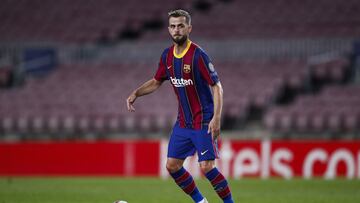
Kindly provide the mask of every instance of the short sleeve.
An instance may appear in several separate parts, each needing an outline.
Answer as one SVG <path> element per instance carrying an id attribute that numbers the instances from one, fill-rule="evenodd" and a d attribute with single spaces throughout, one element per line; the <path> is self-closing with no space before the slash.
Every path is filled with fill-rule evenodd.
<path id="1" fill-rule="evenodd" d="M 199 69 L 202 77 L 206 80 L 209 85 L 215 85 L 219 80 L 217 72 L 215 70 L 214 66 L 211 61 L 207 54 L 203 51 L 200 51 L 200 53 L 198 63 Z"/>
<path id="2" fill-rule="evenodd" d="M 161 81 L 161 82 L 168 79 L 167 77 L 165 65 L 163 61 L 163 57 L 161 57 L 159 63 L 158 68 L 154 77 L 157 81 Z"/>

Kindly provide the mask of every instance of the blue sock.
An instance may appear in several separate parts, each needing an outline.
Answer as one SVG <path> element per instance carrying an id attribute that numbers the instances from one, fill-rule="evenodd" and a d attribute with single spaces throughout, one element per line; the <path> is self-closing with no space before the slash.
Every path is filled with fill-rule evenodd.
<path id="1" fill-rule="evenodd" d="M 232 199 L 232 197 L 230 189 L 228 185 L 228 183 L 224 176 L 219 172 L 217 168 L 214 168 L 205 174 L 206 178 L 210 181 L 214 189 L 218 195 L 223 201 L 225 203 L 234 203 L 234 201 Z"/>
<path id="2" fill-rule="evenodd" d="M 203 198 L 202 194 L 200 192 L 196 186 L 192 176 L 182 167 L 181 169 L 176 172 L 170 174 L 175 181 L 178 186 L 187 194 L 191 196 L 192 199 L 196 202 L 200 202 Z"/>

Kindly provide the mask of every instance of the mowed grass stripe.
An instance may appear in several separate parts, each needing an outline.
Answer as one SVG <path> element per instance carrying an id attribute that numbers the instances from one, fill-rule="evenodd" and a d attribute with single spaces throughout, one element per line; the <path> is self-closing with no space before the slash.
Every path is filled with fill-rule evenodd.
<path id="1" fill-rule="evenodd" d="M 0 203 L 91 203 L 111 203 L 116 200 L 125 200 L 131 203 L 192 203 L 191 199 L 184 194 L 174 183 L 172 179 L 146 178 L 92 177 L 22 177 L 8 178 L 2 177 L 0 180 Z M 291 180 L 273 179 L 266 180 L 254 179 L 243 179 L 239 180 L 230 180 L 230 183 L 235 202 L 247 203 L 349 203 L 360 202 L 360 181 L 340 179 L 334 180 L 325 180 L 319 179 L 311 180 L 295 179 Z M 217 196 L 206 179 L 200 179 L 196 181 L 200 190 L 208 199 L 210 203 L 222 202 Z"/>

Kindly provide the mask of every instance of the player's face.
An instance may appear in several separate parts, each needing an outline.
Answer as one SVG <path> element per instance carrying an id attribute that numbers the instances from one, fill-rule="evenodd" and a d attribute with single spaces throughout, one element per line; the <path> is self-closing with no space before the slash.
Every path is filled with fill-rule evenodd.
<path id="1" fill-rule="evenodd" d="M 191 31 L 192 27 L 192 26 L 187 24 L 186 21 L 186 17 L 182 16 L 178 17 L 170 17 L 169 20 L 169 28 L 168 26 L 169 32 L 173 40 L 176 44 L 180 45 L 184 44 L 187 40 Z"/>

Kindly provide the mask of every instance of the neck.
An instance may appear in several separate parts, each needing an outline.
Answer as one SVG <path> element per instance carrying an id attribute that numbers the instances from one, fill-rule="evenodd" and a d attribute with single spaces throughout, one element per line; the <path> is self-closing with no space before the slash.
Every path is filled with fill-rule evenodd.
<path id="1" fill-rule="evenodd" d="M 190 41 L 189 39 L 187 40 L 182 44 L 180 45 L 176 43 L 174 43 L 175 46 L 174 47 L 176 54 L 180 54 L 185 50 L 187 46 Z"/>

